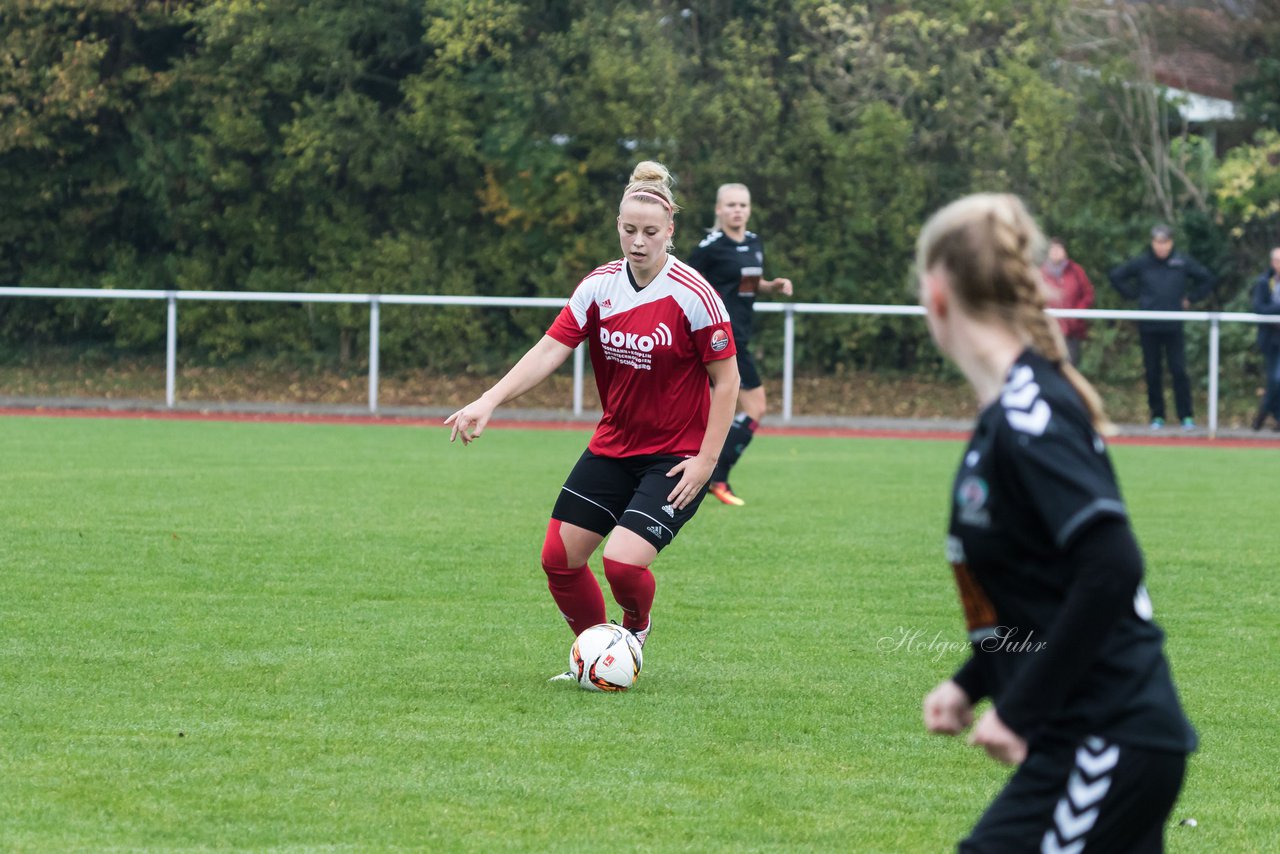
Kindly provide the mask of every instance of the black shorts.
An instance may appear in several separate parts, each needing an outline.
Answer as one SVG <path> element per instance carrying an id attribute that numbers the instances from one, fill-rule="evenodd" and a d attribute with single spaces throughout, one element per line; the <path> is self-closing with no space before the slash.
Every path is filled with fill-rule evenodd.
<path id="1" fill-rule="evenodd" d="M 762 381 L 755 360 L 744 342 L 737 351 L 736 356 L 738 369 L 740 377 L 740 390 L 751 390 L 762 386 Z"/>
<path id="2" fill-rule="evenodd" d="M 1074 747 L 1070 745 L 1032 751 L 958 848 L 961 854 L 1035 852 L 1058 850 L 1136 854 L 1156 854 L 1163 851 L 1164 824 L 1173 807 L 1185 774 L 1186 754 L 1124 746 L 1091 735 Z"/>
<path id="3" fill-rule="evenodd" d="M 554 519 L 581 527 L 606 536 L 617 526 L 634 532 L 660 550 L 671 542 L 684 524 L 693 516 L 706 494 L 705 485 L 692 502 L 682 509 L 676 509 L 667 497 L 679 481 L 679 476 L 666 477 L 671 468 L 686 458 L 678 455 L 649 455 L 621 458 L 602 457 L 587 450 L 579 459 L 562 488 L 551 515 Z"/>

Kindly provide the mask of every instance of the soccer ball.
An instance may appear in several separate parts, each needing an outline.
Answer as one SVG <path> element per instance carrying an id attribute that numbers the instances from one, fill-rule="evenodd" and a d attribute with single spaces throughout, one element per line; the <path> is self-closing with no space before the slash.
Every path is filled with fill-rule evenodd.
<path id="1" fill-rule="evenodd" d="M 617 625 L 606 623 L 593 626 L 583 631 L 575 640 L 569 654 L 570 673 L 582 688 L 595 691 L 624 691 L 633 685 L 642 668 L 642 652 L 641 645 L 631 632 Z"/>

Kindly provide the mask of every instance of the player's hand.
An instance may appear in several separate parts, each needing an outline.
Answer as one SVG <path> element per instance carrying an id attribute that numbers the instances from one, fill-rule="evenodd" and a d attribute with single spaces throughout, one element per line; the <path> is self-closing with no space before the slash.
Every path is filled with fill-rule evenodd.
<path id="1" fill-rule="evenodd" d="M 708 481 L 714 469 L 715 461 L 700 454 L 686 459 L 678 463 L 667 473 L 668 477 L 680 476 L 680 480 L 669 494 L 667 499 L 678 509 L 682 509 L 693 501 Z"/>
<path id="2" fill-rule="evenodd" d="M 769 282 L 769 287 L 774 290 L 780 292 L 786 296 L 793 296 L 793 284 L 790 279 L 780 277 Z"/>
<path id="3" fill-rule="evenodd" d="M 970 736 L 968 743 L 983 747 L 987 754 L 998 761 L 1011 765 L 1019 765 L 1025 760 L 1027 753 L 1026 741 L 1003 723 L 993 706 L 982 715 Z"/>
<path id="4" fill-rule="evenodd" d="M 454 413 L 445 420 L 444 425 L 451 426 L 450 443 L 460 436 L 465 447 L 481 435 L 491 416 L 495 407 L 487 403 L 484 398 L 480 398 Z"/>
<path id="5" fill-rule="evenodd" d="M 973 719 L 973 706 L 966 692 L 954 680 L 948 679 L 941 683 L 926 696 L 923 703 L 923 718 L 926 729 L 930 732 L 949 735 L 957 735 L 970 725 Z"/>

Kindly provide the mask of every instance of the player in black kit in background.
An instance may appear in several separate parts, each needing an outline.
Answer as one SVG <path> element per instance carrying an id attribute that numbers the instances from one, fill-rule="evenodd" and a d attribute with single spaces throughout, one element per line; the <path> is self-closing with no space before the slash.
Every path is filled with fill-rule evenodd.
<path id="1" fill-rule="evenodd" d="M 750 192 L 744 184 L 723 184 L 717 191 L 715 226 L 689 257 L 688 264 L 698 270 L 717 291 L 728 309 L 737 350 L 738 367 L 741 381 L 738 403 L 740 411 L 735 418 L 710 483 L 709 493 L 725 504 L 740 506 L 746 503 L 734 493 L 728 483 L 729 472 L 749 443 L 767 408 L 765 392 L 749 346 L 752 331 L 754 302 L 757 293 L 779 292 L 789 297 L 793 292 L 792 281 L 786 278 L 763 279 L 764 251 L 759 235 L 745 229 L 751 212 Z"/>
<path id="2" fill-rule="evenodd" d="M 1060 327 L 1046 315 L 1035 255 L 1044 237 L 1016 196 L 987 194 L 962 198 L 932 216 L 919 238 L 917 253 L 921 300 L 934 341 L 970 381 L 982 409 L 954 482 L 946 552 L 958 586 L 972 649 L 972 658 L 924 699 L 923 718 L 928 731 L 954 735 L 972 725 L 974 704 L 985 697 L 993 700 L 968 738 L 994 758 L 1018 768 L 958 849 L 962 852 L 1162 852 L 1164 824 L 1176 800 L 1197 736 L 1181 710 L 1143 581 L 1143 557 L 1134 537 L 1101 434 L 1110 429 L 1097 394 L 1066 358 Z"/>

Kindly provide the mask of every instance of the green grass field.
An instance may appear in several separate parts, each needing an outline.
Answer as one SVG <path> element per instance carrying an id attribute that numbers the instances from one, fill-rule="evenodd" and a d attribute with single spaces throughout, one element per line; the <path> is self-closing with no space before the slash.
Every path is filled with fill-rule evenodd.
<path id="1" fill-rule="evenodd" d="M 961 660 L 962 621 L 942 547 L 947 491 L 959 443 L 759 436 L 733 482 L 751 504 L 740 510 L 709 503 L 659 561 L 655 624 L 640 682 L 626 695 L 591 694 L 545 678 L 563 669 L 571 638 L 548 596 L 538 558 L 548 510 L 587 433 L 493 428 L 472 448 L 448 445 L 444 430 L 403 427 L 1 417 L 0 431 L 0 851 L 257 850 L 938 852 L 952 849 L 1008 774 L 961 740 L 926 735 L 920 724 L 920 698 Z M 1123 446 L 1113 452 L 1147 562 L 1148 581 L 1185 703 L 1203 738 L 1167 837 L 1171 852 L 1269 852 L 1280 846 L 1280 810 L 1273 792 L 1277 756 L 1277 451 Z"/>

